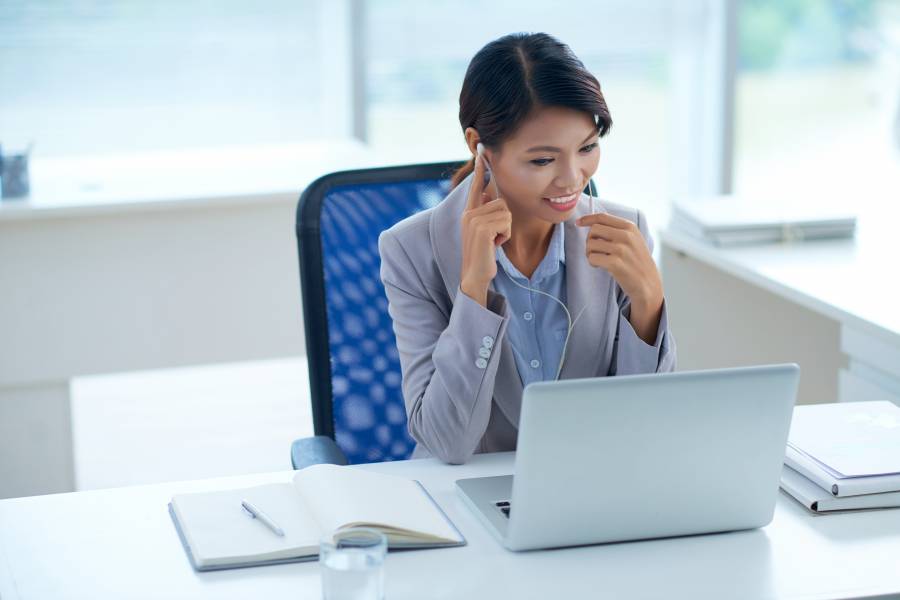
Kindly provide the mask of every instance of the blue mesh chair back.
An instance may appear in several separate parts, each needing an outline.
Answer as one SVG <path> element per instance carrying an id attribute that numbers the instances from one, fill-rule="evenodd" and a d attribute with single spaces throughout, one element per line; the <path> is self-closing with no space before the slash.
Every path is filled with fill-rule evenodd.
<path id="1" fill-rule="evenodd" d="M 415 446 L 409 435 L 401 385 L 401 370 L 386 297 L 380 277 L 380 260 L 377 243 L 380 233 L 406 217 L 435 205 L 450 191 L 449 178 L 460 163 L 439 163 L 341 172 L 323 176 L 308 187 L 299 200 L 296 220 L 306 341 L 315 434 L 333 438 L 352 464 L 407 459 Z"/>

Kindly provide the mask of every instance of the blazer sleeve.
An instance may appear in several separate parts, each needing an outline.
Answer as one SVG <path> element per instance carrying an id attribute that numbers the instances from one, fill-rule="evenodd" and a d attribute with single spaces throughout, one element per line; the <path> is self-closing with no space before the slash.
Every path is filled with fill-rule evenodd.
<path id="1" fill-rule="evenodd" d="M 624 375 L 674 371 L 676 364 L 676 346 L 668 325 L 667 305 L 664 298 L 660 320 L 655 340 L 653 345 L 648 344 L 636 334 L 629 320 L 630 312 L 630 299 L 619 286 L 617 294 L 617 299 L 619 306 L 618 322 L 614 345 L 614 357 L 612 361 L 610 375 Z M 654 243 L 642 211 L 637 211 L 637 224 L 652 254 Z"/>
<path id="2" fill-rule="evenodd" d="M 380 235 L 381 277 L 388 300 L 388 310 L 392 319 L 402 372 L 402 388 L 411 436 L 433 455 L 448 463 L 462 464 L 474 453 L 489 424 L 495 379 L 500 359 L 500 344 L 508 324 L 506 301 L 503 296 L 489 290 L 487 309 L 457 288 L 450 310 L 441 306 L 423 281 L 416 266 L 399 241 L 389 230 Z"/>

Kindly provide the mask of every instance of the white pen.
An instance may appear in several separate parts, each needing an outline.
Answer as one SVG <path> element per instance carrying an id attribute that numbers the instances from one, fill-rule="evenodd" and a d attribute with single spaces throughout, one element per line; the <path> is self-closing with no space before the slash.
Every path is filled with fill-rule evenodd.
<path id="1" fill-rule="evenodd" d="M 252 517 L 258 520 L 262 523 L 274 533 L 279 536 L 285 536 L 284 531 L 269 517 L 246 500 L 242 500 L 241 504 L 244 510 Z"/>

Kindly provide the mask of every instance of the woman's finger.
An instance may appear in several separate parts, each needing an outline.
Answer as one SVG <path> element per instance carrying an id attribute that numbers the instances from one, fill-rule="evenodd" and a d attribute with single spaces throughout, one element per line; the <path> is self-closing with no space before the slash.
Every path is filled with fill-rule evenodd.
<path id="1" fill-rule="evenodd" d="M 492 201 L 487 193 L 483 193 L 482 198 L 486 200 L 479 208 L 475 209 L 476 214 L 492 214 L 498 212 L 509 212 L 507 203 L 501 198 Z"/>
<path id="2" fill-rule="evenodd" d="M 608 213 L 592 213 L 594 214 L 585 215 L 576 220 L 576 224 L 580 226 L 591 226 L 597 224 L 625 230 L 636 229 L 636 225 L 630 220 L 612 215 Z"/>
<path id="3" fill-rule="evenodd" d="M 509 221 L 505 229 L 502 233 L 502 240 L 496 245 L 501 245 L 510 239 L 511 239 L 511 221 Z"/>
<path id="4" fill-rule="evenodd" d="M 589 264 L 595 267 L 602 268 L 608 271 L 611 275 L 615 276 L 621 261 L 617 256 L 599 252 L 588 252 L 587 257 Z"/>
<path id="5" fill-rule="evenodd" d="M 492 227 L 498 232 L 507 229 L 510 225 L 511 216 L 507 213 L 501 212 L 497 212 L 489 215 L 485 215 L 484 218 L 486 226 Z"/>
<path id="6" fill-rule="evenodd" d="M 615 254 L 619 252 L 620 246 L 614 242 L 598 238 L 594 238 L 587 241 L 586 250 L 587 253 L 596 252 L 607 254 Z"/>
<path id="7" fill-rule="evenodd" d="M 624 230 L 604 225 L 595 224 L 591 226 L 588 237 L 591 239 L 602 239 L 624 243 L 628 241 L 629 233 Z"/>
<path id="8" fill-rule="evenodd" d="M 482 196 L 484 193 L 484 176 L 485 172 L 484 161 L 481 156 L 477 155 L 474 162 L 474 168 L 471 185 L 469 191 L 467 202 L 467 209 L 474 209 L 482 206 L 485 202 Z"/>
<path id="9" fill-rule="evenodd" d="M 511 237 L 511 222 L 507 218 L 505 222 L 501 222 L 499 228 L 500 230 L 496 236 L 494 242 L 495 242 L 495 246 L 499 246 L 507 242 Z"/>

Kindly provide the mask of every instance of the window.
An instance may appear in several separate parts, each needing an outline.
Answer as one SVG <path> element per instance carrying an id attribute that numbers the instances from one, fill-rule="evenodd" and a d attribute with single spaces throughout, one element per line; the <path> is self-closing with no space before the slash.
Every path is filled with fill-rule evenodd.
<path id="1" fill-rule="evenodd" d="M 546 31 L 567 43 L 601 81 L 615 125 L 601 144 L 603 156 L 597 178 L 601 196 L 645 209 L 654 227 L 664 226 L 668 202 L 674 193 L 714 185 L 727 159 L 718 138 L 729 138 L 730 113 L 707 100 L 725 93 L 719 73 L 721 25 L 736 0 L 574 0 L 558 5 L 512 1 L 442 0 L 275 0 L 256 4 L 233 0 L 114 2 L 107 0 L 32 2 L 12 0 L 0 4 L 0 128 L 2 144 L 19 148 L 34 140 L 38 157 L 62 157 L 227 146 L 244 146 L 332 138 L 365 137 L 383 163 L 463 159 L 467 155 L 457 117 L 459 92 L 468 61 L 486 42 L 513 31 Z"/>
<path id="2" fill-rule="evenodd" d="M 861 192 L 863 184 L 882 179 L 897 168 L 898 78 L 897 61 L 900 56 L 900 6 L 895 2 L 875 0 L 792 1 L 768 0 L 743 0 L 739 14 L 739 43 L 736 109 L 735 187 L 740 194 L 771 194 L 798 193 L 812 196 L 819 193 Z"/>
<path id="3" fill-rule="evenodd" d="M 341 2 L 278 0 L 256 3 L 239 0 L 166 0 L 119 2 L 107 0 L 49 1 L 7 0 L 0 4 L 0 142 L 9 147 L 36 142 L 36 153 L 41 157 L 105 154 L 215 146 L 272 143 L 348 135 L 344 88 L 331 81 L 333 72 L 347 71 L 334 48 L 345 45 L 346 35 Z"/>
<path id="4" fill-rule="evenodd" d="M 367 140 L 384 156 L 405 152 L 422 160 L 456 160 L 468 157 L 458 119 L 458 98 L 467 65 L 476 52 L 489 41 L 515 31 L 544 31 L 567 43 L 601 82 L 614 123 L 611 133 L 601 142 L 602 160 L 596 179 L 602 196 L 651 210 L 667 201 L 672 93 L 669 76 L 673 3 L 660 0 L 571 1 L 562 4 L 526 3 L 510 0 L 491 2 L 472 0 L 417 2 L 406 0 L 380 0 L 366 5 L 367 57 Z"/>

